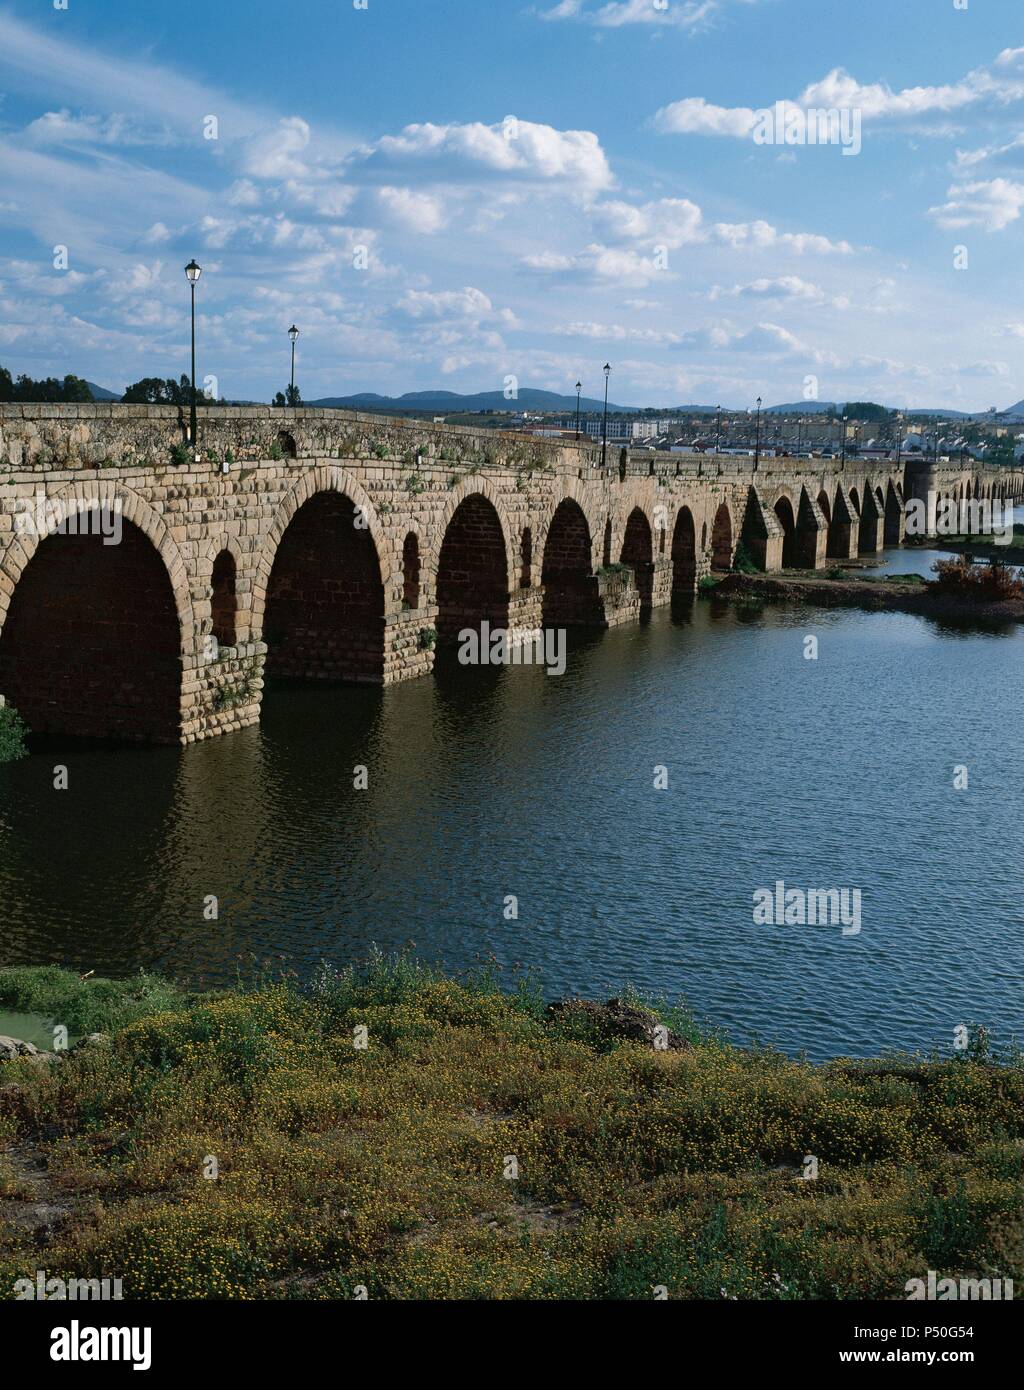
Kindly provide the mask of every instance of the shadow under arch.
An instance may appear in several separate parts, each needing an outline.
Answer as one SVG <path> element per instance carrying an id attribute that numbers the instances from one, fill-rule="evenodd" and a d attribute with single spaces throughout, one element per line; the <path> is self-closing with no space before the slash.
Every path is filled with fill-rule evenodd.
<path id="1" fill-rule="evenodd" d="M 122 517 L 120 542 L 106 545 L 101 533 L 68 534 L 59 530 L 40 539 L 21 573 L 0 630 L 0 690 L 33 732 L 176 744 L 181 734 L 182 650 L 192 633 L 184 634 L 173 580 L 156 545 L 136 524 Z"/>
<path id="2" fill-rule="evenodd" d="M 452 513 L 445 529 L 437 562 L 437 641 L 439 654 L 451 649 L 458 643 L 460 631 L 471 628 L 478 630 L 486 620 L 492 629 L 507 627 L 509 607 L 509 554 L 502 520 L 494 503 L 481 492 L 472 492 L 463 497 Z"/>
<path id="3" fill-rule="evenodd" d="M 577 501 L 567 496 L 560 501 L 553 514 L 544 542 L 541 576 L 543 590 L 542 623 L 544 627 L 601 627 L 604 620 L 597 579 L 592 570 L 592 537 L 586 515 Z"/>
<path id="4" fill-rule="evenodd" d="M 296 509 L 281 535 L 267 582 L 262 627 L 267 647 L 266 670 L 268 677 L 380 684 L 383 680 L 384 656 L 385 592 L 379 555 L 370 530 L 360 523 L 362 510 L 345 492 L 318 491 Z"/>

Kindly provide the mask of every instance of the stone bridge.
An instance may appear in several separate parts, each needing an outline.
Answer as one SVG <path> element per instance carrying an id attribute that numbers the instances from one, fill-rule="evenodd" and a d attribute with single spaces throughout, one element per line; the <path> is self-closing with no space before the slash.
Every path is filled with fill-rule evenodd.
<path id="1" fill-rule="evenodd" d="M 762 569 L 815 568 L 902 541 L 908 497 L 1024 497 L 1024 472 L 1006 469 L 803 459 L 742 459 L 610 451 L 603 469 L 599 446 L 321 409 L 201 407 L 197 448 L 186 445 L 186 420 L 176 406 L 0 405 L 0 692 L 35 731 L 190 743 L 257 722 L 265 676 L 386 684 L 427 674 L 465 626 L 599 628 L 641 619 L 657 605 L 692 601 L 702 575 L 731 566 L 739 544 Z"/>

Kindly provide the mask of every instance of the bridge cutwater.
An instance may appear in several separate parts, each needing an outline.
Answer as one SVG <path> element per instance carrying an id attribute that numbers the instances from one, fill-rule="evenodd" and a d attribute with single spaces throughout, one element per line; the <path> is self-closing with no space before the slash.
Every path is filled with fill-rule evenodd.
<path id="1" fill-rule="evenodd" d="M 34 731 L 188 744 L 257 723 L 265 675 L 385 684 L 425 675 L 463 627 L 600 628 L 642 619 L 653 607 L 694 597 L 701 576 L 730 567 L 740 541 L 756 566 L 817 568 L 903 542 L 907 501 L 1024 498 L 1024 470 L 940 461 L 867 462 L 796 458 L 749 458 L 610 452 L 602 468 L 600 445 L 330 410 L 200 407 L 197 449 L 187 447 L 187 418 L 170 405 L 0 405 L 0 692 Z"/>

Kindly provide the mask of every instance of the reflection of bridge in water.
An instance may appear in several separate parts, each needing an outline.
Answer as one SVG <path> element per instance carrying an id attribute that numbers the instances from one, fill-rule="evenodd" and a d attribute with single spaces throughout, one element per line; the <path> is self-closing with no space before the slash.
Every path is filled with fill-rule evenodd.
<path id="1" fill-rule="evenodd" d="M 384 684 L 425 674 L 465 626 L 600 628 L 640 619 L 656 605 L 693 598 L 702 575 L 731 566 L 739 546 L 762 569 L 815 568 L 902 542 L 910 500 L 1001 502 L 1024 497 L 1024 471 L 973 464 L 776 459 L 621 454 L 602 470 L 597 446 L 326 410 L 212 407 L 200 411 L 201 460 L 183 448 L 183 421 L 176 407 L 0 405 L 0 691 L 35 730 L 190 743 L 257 722 L 264 674 Z M 38 516 L 118 508 L 122 535 L 113 546 L 97 534 L 47 534 Z"/>

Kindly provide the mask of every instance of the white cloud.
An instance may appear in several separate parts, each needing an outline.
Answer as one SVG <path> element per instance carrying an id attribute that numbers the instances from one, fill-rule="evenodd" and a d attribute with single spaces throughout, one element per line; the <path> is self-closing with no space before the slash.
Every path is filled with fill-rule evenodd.
<path id="1" fill-rule="evenodd" d="M 158 118 L 174 128 L 188 130 L 198 139 L 204 115 L 215 111 L 223 125 L 238 135 L 247 135 L 265 123 L 256 111 L 205 87 L 180 72 L 147 62 L 136 53 L 126 60 L 105 57 L 76 37 L 64 39 L 14 18 L 8 11 L 0 14 L 0 50 L 4 58 L 7 85 L 19 84 L 48 91 L 59 89 L 63 99 L 82 99 L 94 110 L 114 96 L 121 111 L 130 110 L 138 120 L 148 116 Z"/>
<path id="2" fill-rule="evenodd" d="M 492 301 L 486 294 L 472 286 L 458 291 L 443 291 L 437 292 L 413 290 L 400 299 L 397 306 L 408 318 L 437 320 L 454 318 L 475 321 L 490 317 L 494 313 Z"/>
<path id="3" fill-rule="evenodd" d="M 856 109 L 864 121 L 897 121 L 941 132 L 949 129 L 949 117 L 960 117 L 977 107 L 997 110 L 1024 98 L 1024 48 L 1004 50 L 990 66 L 974 69 L 955 83 L 931 86 L 923 85 L 894 90 L 884 83 L 862 83 L 841 67 L 835 67 L 822 78 L 807 85 L 796 99 L 781 98 L 783 104 L 804 111 L 811 109 Z M 724 107 L 710 103 L 701 97 L 686 97 L 660 108 L 653 118 L 654 128 L 664 133 L 694 134 L 746 138 L 752 134 L 757 112 L 748 106 Z"/>
<path id="4" fill-rule="evenodd" d="M 947 190 L 947 203 L 929 209 L 929 213 L 943 228 L 956 229 L 978 226 L 990 231 L 1002 230 L 1017 219 L 1024 204 L 1024 185 L 1001 178 L 988 181 L 979 181 L 955 184 Z"/>
<path id="5" fill-rule="evenodd" d="M 754 248 L 786 247 L 798 255 L 809 253 L 825 255 L 835 254 L 848 255 L 853 253 L 853 247 L 845 240 L 833 241 L 821 234 L 779 232 L 776 227 L 764 220 L 758 220 L 751 223 L 716 223 L 712 229 L 715 238 L 735 250 Z"/>
<path id="6" fill-rule="evenodd" d="M 684 341 L 679 334 L 647 328 L 628 327 L 617 324 L 606 324 L 584 321 L 570 323 L 552 330 L 556 335 L 570 337 L 579 337 L 604 341 L 631 341 L 673 345 Z"/>
<path id="7" fill-rule="evenodd" d="M 703 97 L 691 97 L 676 101 L 658 110 L 653 119 L 654 128 L 664 133 L 715 135 L 738 137 L 746 137 L 751 134 L 757 117 L 756 110 L 745 107 L 727 108 L 707 102 Z"/>
<path id="8" fill-rule="evenodd" d="M 729 0 L 665 0 L 660 5 L 651 0 L 596 0 L 592 5 L 586 0 L 561 0 L 552 9 L 542 12 L 540 18 L 549 21 L 572 19 L 580 20 L 601 28 L 615 28 L 636 24 L 672 27 L 693 30 L 704 26 L 725 7 Z M 745 0 L 752 4 L 756 0 Z"/>
<path id="9" fill-rule="evenodd" d="M 703 238 L 701 209 L 689 199 L 663 199 L 637 206 L 621 201 L 607 201 L 593 205 L 589 211 L 592 219 L 608 238 L 624 241 L 639 241 L 674 249 Z"/>
<path id="10" fill-rule="evenodd" d="M 717 285 L 712 287 L 708 297 L 713 301 L 722 297 L 745 298 L 759 300 L 770 299 L 802 301 L 813 304 L 824 304 L 829 298 L 821 287 L 795 275 L 772 278 L 762 277 L 744 284 L 736 284 L 729 288 Z M 843 300 L 844 306 L 849 301 Z"/>
<path id="11" fill-rule="evenodd" d="M 771 322 L 761 322 L 754 327 L 729 338 L 726 344 L 729 348 L 803 359 L 817 365 L 839 366 L 839 359 L 834 353 L 813 348 L 784 327 Z"/>
<path id="12" fill-rule="evenodd" d="M 260 201 L 260 193 L 255 184 L 250 179 L 241 179 L 235 181 L 227 191 L 226 199 L 231 206 L 250 207 L 258 205 Z"/>
<path id="13" fill-rule="evenodd" d="M 796 104 L 802 108 L 855 108 L 860 110 L 864 119 L 916 117 L 937 112 L 947 114 L 978 101 L 983 92 L 969 77 L 958 83 L 939 86 L 922 86 L 906 88 L 895 92 L 883 83 L 862 84 L 840 67 L 836 67 L 820 80 L 807 86 L 797 99 Z"/>
<path id="14" fill-rule="evenodd" d="M 145 129 L 132 119 L 120 113 L 106 115 L 88 114 L 73 115 L 68 108 L 57 111 L 48 111 L 25 127 L 25 136 L 34 144 L 91 145 L 154 145 L 171 143 L 172 136 L 166 127 Z"/>
<path id="15" fill-rule="evenodd" d="M 167 227 L 163 222 L 157 221 L 151 226 L 143 236 L 142 240 L 145 244 L 152 245 L 160 245 L 165 243 L 171 239 L 171 233 Z"/>
<path id="16" fill-rule="evenodd" d="M 566 279 L 615 284 L 625 287 L 643 287 L 659 279 L 675 279 L 673 275 L 661 266 L 654 257 L 646 257 L 631 249 L 613 248 L 594 242 L 573 255 L 548 252 L 529 254 L 521 258 L 520 263 L 527 270 Z"/>
<path id="17" fill-rule="evenodd" d="M 481 172 L 546 183 L 562 182 L 583 192 L 595 192 L 612 185 L 611 172 L 597 136 L 590 131 L 564 130 L 511 117 L 493 126 L 478 122 L 443 124 L 425 123 L 406 126 L 398 135 L 385 136 L 361 152 L 363 165 L 371 172 L 377 169 L 421 169 L 429 175 L 453 179 L 471 174 L 477 178 Z"/>
<path id="18" fill-rule="evenodd" d="M 378 201 L 393 221 L 413 231 L 427 234 L 437 232 L 444 226 L 446 221 L 443 204 L 439 198 L 429 193 L 418 192 L 405 188 L 386 186 L 377 191 Z"/>
<path id="19" fill-rule="evenodd" d="M 308 148 L 310 141 L 310 127 L 306 121 L 296 116 L 281 118 L 276 125 L 253 136 L 248 143 L 244 157 L 244 167 L 247 174 L 264 179 L 303 177 L 309 173 L 308 165 L 300 158 Z"/>

